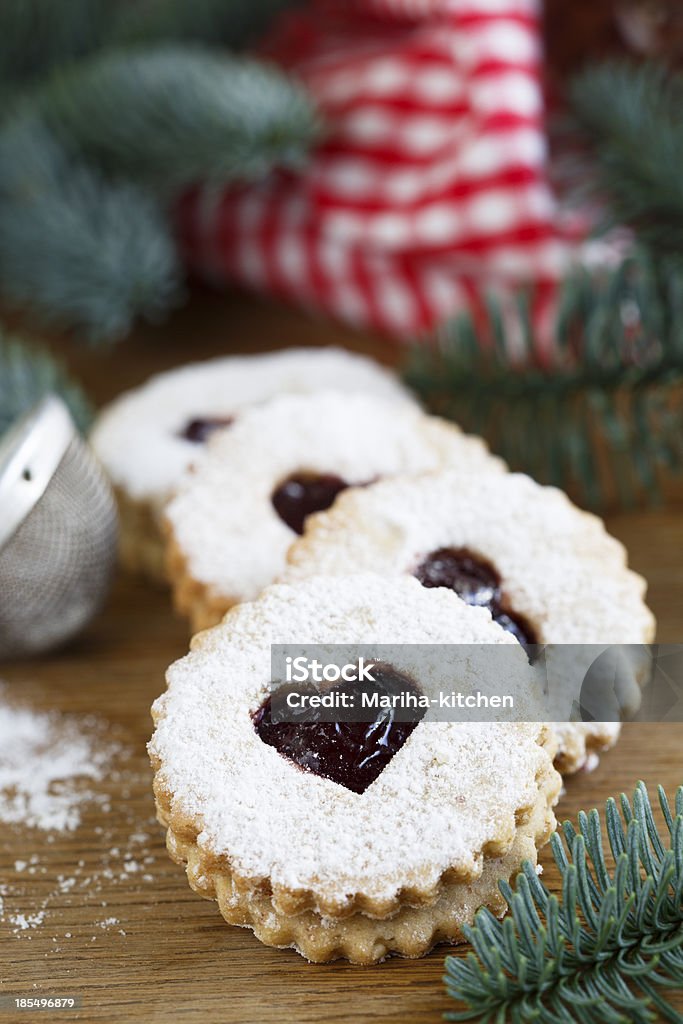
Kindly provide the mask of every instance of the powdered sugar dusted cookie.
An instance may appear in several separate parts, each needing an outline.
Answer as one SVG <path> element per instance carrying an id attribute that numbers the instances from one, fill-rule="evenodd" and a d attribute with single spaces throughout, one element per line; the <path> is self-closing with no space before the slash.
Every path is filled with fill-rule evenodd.
<path id="1" fill-rule="evenodd" d="M 497 880 L 508 877 L 545 842 L 554 824 L 552 810 L 561 782 L 552 765 L 553 733 L 541 724 L 477 723 L 430 721 L 384 725 L 380 734 L 368 726 L 332 732 L 318 724 L 302 747 L 300 734 L 268 716 L 272 643 L 367 644 L 451 644 L 455 637 L 466 643 L 517 645 L 482 609 L 469 607 L 448 590 L 426 590 L 413 579 L 361 575 L 351 578 L 319 578 L 268 588 L 256 602 L 233 609 L 220 625 L 193 638 L 191 653 L 168 670 L 168 691 L 154 704 L 155 733 L 150 745 L 159 818 L 167 828 L 170 855 L 186 866 L 190 886 L 206 897 L 216 899 L 227 922 L 249 928 L 267 945 L 295 948 L 310 960 L 324 961 L 344 956 L 357 963 L 372 963 L 392 953 L 415 957 L 426 953 L 436 942 L 457 940 L 480 904 L 504 911 Z M 381 750 L 382 760 L 370 779 L 359 775 Z M 515 671 L 531 671 L 521 650 L 518 659 L 512 650 Z M 442 686 L 453 685 L 445 659 Z M 385 673 L 401 672 L 402 665 L 384 664 Z M 475 681 L 463 676 L 460 688 L 473 688 Z M 334 757 L 326 759 L 326 744 L 334 741 Z"/>
<path id="2" fill-rule="evenodd" d="M 482 440 L 466 436 L 454 425 L 422 413 L 416 407 L 369 395 L 331 392 L 308 396 L 287 396 L 243 414 L 231 430 L 218 433 L 207 445 L 205 456 L 189 474 L 166 509 L 169 537 L 169 572 L 178 609 L 190 616 L 195 630 L 215 624 L 232 604 L 254 598 L 284 567 L 286 553 L 308 514 L 329 506 L 337 495 L 348 485 L 364 485 L 381 477 L 436 469 L 450 464 L 458 474 L 493 472 L 499 476 L 504 464 L 490 455 Z"/>
<path id="3" fill-rule="evenodd" d="M 560 644 L 648 644 L 654 637 L 655 620 L 644 602 L 646 582 L 627 568 L 625 548 L 607 533 L 600 518 L 577 509 L 560 490 L 540 486 L 523 474 L 463 476 L 446 471 L 419 477 L 388 480 L 341 495 L 331 510 L 308 519 L 304 536 L 289 551 L 286 579 L 295 580 L 317 573 L 345 575 L 369 570 L 387 575 L 412 574 L 428 588 L 450 588 L 470 603 L 488 608 L 494 619 L 523 643 Z M 619 735 L 617 723 L 559 724 L 560 749 L 557 764 L 567 773 L 582 767 L 590 754 L 611 747 Z"/>
<path id="4" fill-rule="evenodd" d="M 413 402 L 394 374 L 368 358 L 335 348 L 293 349 L 263 355 L 226 357 L 189 365 L 155 376 L 142 386 L 120 396 L 101 412 L 91 436 L 92 444 L 115 486 L 121 511 L 121 550 L 123 562 L 133 570 L 143 569 L 154 577 L 162 577 L 163 551 L 158 526 L 160 513 L 188 466 L 195 461 L 210 433 L 235 421 L 244 409 L 285 393 L 309 393 L 323 388 L 367 392 L 382 398 Z"/>

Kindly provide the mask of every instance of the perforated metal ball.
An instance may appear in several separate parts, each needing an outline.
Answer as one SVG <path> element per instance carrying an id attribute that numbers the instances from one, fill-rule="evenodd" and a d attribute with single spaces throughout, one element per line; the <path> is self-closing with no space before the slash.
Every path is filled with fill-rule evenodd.
<path id="1" fill-rule="evenodd" d="M 62 401 L 51 395 L 13 429 L 0 445 L 0 659 L 44 652 L 62 643 L 79 632 L 101 606 L 108 591 L 115 560 L 117 527 L 115 505 L 109 484 L 86 443 L 80 437 Z"/>

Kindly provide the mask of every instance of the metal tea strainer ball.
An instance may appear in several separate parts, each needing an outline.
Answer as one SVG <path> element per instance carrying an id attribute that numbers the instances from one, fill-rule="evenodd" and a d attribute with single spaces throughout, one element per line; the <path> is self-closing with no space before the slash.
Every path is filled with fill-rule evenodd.
<path id="1" fill-rule="evenodd" d="M 108 590 L 115 559 L 117 524 L 114 500 L 108 483 L 86 443 L 81 438 L 63 401 L 51 394 L 14 425 L 0 443 L 0 659 L 39 653 L 58 645 L 77 633 L 101 606 Z"/>

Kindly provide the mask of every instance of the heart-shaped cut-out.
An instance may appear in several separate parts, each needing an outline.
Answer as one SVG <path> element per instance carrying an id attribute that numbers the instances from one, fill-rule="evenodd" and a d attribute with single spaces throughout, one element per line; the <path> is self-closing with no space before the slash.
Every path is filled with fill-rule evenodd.
<path id="1" fill-rule="evenodd" d="M 276 748 L 280 754 L 306 771 L 322 776 L 360 795 L 374 782 L 405 743 L 425 713 L 425 708 L 379 707 L 370 721 L 357 721 L 358 710 L 345 711 L 339 698 L 348 693 L 355 697 L 356 709 L 360 703 L 361 691 L 391 697 L 412 692 L 419 697 L 422 693 L 413 682 L 390 666 L 376 664 L 372 671 L 375 682 L 342 682 L 325 692 L 336 695 L 335 721 L 320 721 L 321 713 L 318 709 L 307 707 L 297 710 L 288 709 L 285 722 L 282 714 L 273 710 L 272 697 L 267 698 L 254 715 L 254 727 L 263 742 Z"/>

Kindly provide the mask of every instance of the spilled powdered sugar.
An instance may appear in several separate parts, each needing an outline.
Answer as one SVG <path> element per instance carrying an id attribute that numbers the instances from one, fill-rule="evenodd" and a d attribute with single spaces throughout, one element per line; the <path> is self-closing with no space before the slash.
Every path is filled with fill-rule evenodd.
<path id="1" fill-rule="evenodd" d="M 27 831 L 27 844 L 21 856 L 11 861 L 9 871 L 0 880 L 0 920 L 13 936 L 29 941 L 38 931 L 56 930 L 54 952 L 59 952 L 61 939 L 70 940 L 75 933 L 71 930 L 64 932 L 55 924 L 67 907 L 91 907 L 91 941 L 97 941 L 98 933 L 114 931 L 126 936 L 118 917 L 111 916 L 103 896 L 118 888 L 153 883 L 152 866 L 157 858 L 151 853 L 154 817 L 142 819 L 124 802 L 117 807 L 117 820 L 108 827 L 99 824 L 92 829 L 95 850 L 88 860 L 75 861 L 67 874 L 55 874 L 37 851 L 44 843 L 53 844 L 57 833 L 67 836 L 83 826 L 84 811 L 95 806 L 100 814 L 109 816 L 113 802 L 111 794 L 101 790 L 104 783 L 114 783 L 123 798 L 130 794 L 130 783 L 139 780 L 136 772 L 120 767 L 133 752 L 112 738 L 109 724 L 96 718 L 41 711 L 7 702 L 8 690 L 0 681 L 0 824 Z"/>
<path id="2" fill-rule="evenodd" d="M 71 831 L 78 827 L 84 805 L 106 799 L 90 791 L 84 783 L 101 781 L 106 775 L 114 756 L 120 750 L 116 744 L 102 742 L 102 737 L 95 735 L 99 724 L 93 719 L 83 719 L 8 705 L 2 702 L 3 694 L 0 688 L 0 823 L 18 824 L 47 831 Z"/>
<path id="3" fill-rule="evenodd" d="M 146 885 L 155 881 L 151 868 L 157 858 L 149 852 L 148 844 L 151 836 L 140 831 L 127 837 L 125 848 L 111 847 L 107 844 L 112 835 L 100 828 L 96 833 L 103 848 L 90 863 L 80 860 L 71 869 L 69 874 L 53 876 L 38 854 L 32 854 L 25 868 L 17 870 L 0 884 L 0 921 L 14 937 L 30 941 L 37 930 L 53 932 L 54 952 L 59 952 L 64 945 L 62 940 L 83 939 L 83 929 L 71 924 L 68 931 L 63 932 L 66 908 L 90 908 L 91 914 L 87 927 L 91 942 L 95 942 L 100 932 L 114 932 L 125 937 L 126 933 L 119 918 L 107 913 L 110 903 L 102 898 L 105 892 L 110 896 L 121 886 L 124 892 L 131 884 Z M 36 900 L 37 891 L 41 896 Z"/>

